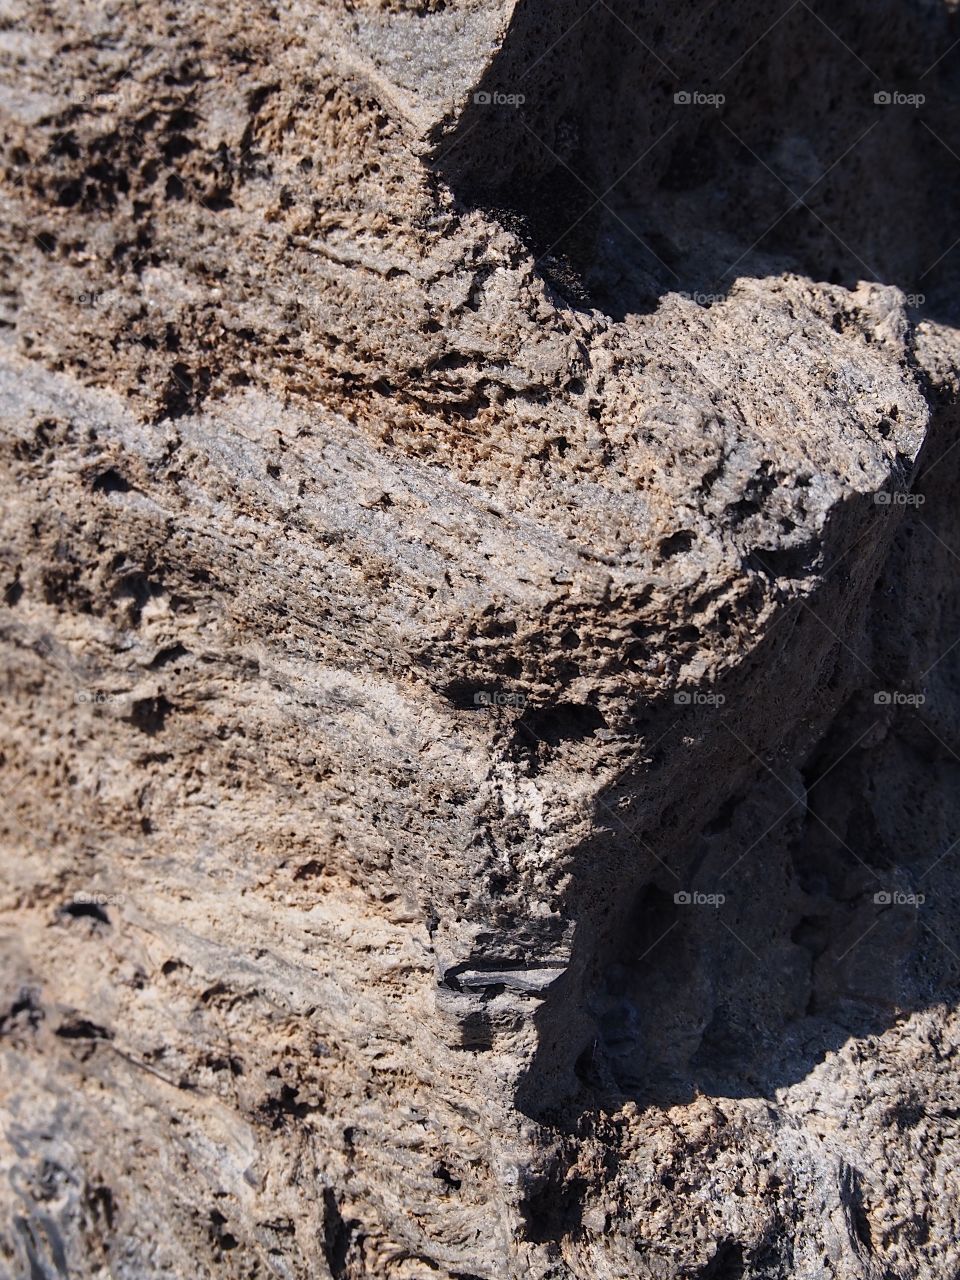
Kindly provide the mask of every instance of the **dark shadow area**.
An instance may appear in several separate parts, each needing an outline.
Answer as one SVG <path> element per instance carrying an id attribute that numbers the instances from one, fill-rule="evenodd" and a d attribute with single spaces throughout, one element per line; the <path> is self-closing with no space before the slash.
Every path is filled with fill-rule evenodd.
<path id="1" fill-rule="evenodd" d="M 574 1133 L 583 1116 L 614 1110 L 627 1100 L 662 1109 L 704 1096 L 773 1099 L 779 1089 L 799 1082 L 850 1039 L 880 1035 L 914 1011 L 960 1001 L 960 645 L 960 596 L 953 567 L 960 529 L 954 500 L 958 467 L 939 463 L 958 435 L 956 410 L 940 412 L 919 460 L 913 503 L 897 512 L 864 496 L 892 536 L 828 572 L 814 597 L 771 631 L 744 672 L 738 668 L 713 700 L 639 708 L 635 733 L 652 744 L 645 773 L 625 775 L 608 790 L 593 819 L 594 833 L 578 852 L 569 895 L 579 921 L 570 967 L 537 1012 L 540 1048 L 517 1100 L 523 1110 L 560 1131 Z M 831 618 L 844 639 L 827 632 L 814 614 Z"/>
<path id="2" fill-rule="evenodd" d="M 960 763 L 939 742 L 939 730 L 919 707 L 888 708 L 865 692 L 854 696 L 799 776 L 778 767 L 780 778 L 762 771 L 753 786 L 663 863 L 648 857 L 645 881 L 607 901 L 606 928 L 594 918 L 587 927 L 595 943 L 577 958 L 582 973 L 544 1022 L 548 1047 L 554 1022 L 566 1033 L 542 1054 L 525 1088 L 524 1108 L 562 1128 L 579 1109 L 615 1109 L 626 1100 L 661 1108 L 692 1102 L 697 1096 L 773 1098 L 778 1089 L 798 1082 L 850 1039 L 881 1034 L 913 1010 L 960 1000 L 960 958 L 955 913 L 960 887 Z M 569 1065 L 574 1027 L 581 1034 L 573 1064 L 573 1107 L 558 1103 L 554 1085 Z M 639 841 L 632 852 L 636 864 L 643 858 Z"/>
<path id="3" fill-rule="evenodd" d="M 738 276 L 769 276 L 789 271 L 848 287 L 863 279 L 900 286 L 916 311 L 950 323 L 960 318 L 960 251 L 955 213 L 960 192 L 960 50 L 957 12 L 911 0 L 780 1 L 775 7 L 759 3 L 673 5 L 655 0 L 521 0 L 500 53 L 452 132 L 437 140 L 434 167 L 466 207 L 482 209 L 525 240 L 547 282 L 573 306 L 598 308 L 616 318 L 651 311 L 666 292 L 684 292 L 706 306 L 723 297 Z"/>

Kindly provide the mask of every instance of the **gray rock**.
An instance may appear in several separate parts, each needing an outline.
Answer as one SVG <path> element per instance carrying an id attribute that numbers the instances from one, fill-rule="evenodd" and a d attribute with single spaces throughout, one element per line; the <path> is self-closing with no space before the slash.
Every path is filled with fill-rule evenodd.
<path id="1" fill-rule="evenodd" d="M 547 0 L 330 0 L 319 7 L 12 4 L 0 27 L 4 281 L 0 355 L 0 564 L 5 788 L 0 799 L 0 1272 L 17 1280 L 58 1277 L 627 1278 L 946 1277 L 958 1271 L 960 672 L 957 514 L 956 118 L 952 6 L 935 1 L 784 9 Z"/>

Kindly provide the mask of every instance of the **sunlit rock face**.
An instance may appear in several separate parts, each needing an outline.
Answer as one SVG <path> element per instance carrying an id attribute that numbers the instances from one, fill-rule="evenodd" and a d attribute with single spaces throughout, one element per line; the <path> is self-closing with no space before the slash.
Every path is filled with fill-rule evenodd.
<path id="1" fill-rule="evenodd" d="M 959 1269 L 960 600 L 957 592 L 959 47 L 952 4 L 712 5 L 630 0 L 366 0 L 362 3 L 12 4 L 0 21 L 3 291 L 0 318 L 0 638 L 4 657 L 0 814 L 0 1274 L 4 1279 L 453 1280 L 944 1280 Z"/>

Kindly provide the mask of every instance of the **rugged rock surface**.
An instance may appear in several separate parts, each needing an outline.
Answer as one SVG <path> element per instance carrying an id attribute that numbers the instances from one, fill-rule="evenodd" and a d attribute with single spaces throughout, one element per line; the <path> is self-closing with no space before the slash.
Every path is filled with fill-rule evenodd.
<path id="1" fill-rule="evenodd" d="M 937 0 L 768 7 L 569 0 L 386 0 L 304 6 L 12 3 L 0 21 L 3 68 L 2 585 L 3 713 L 0 1271 L 13 1277 L 564 1278 L 953 1277 L 960 1266 L 959 600 L 955 206 L 960 172 L 954 6 Z"/>

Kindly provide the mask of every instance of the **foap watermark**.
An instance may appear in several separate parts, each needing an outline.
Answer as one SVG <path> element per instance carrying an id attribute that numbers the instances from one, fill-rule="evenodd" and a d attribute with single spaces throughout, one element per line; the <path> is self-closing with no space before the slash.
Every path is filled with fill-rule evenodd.
<path id="1" fill-rule="evenodd" d="M 114 892 L 86 891 L 75 891 L 72 897 L 72 904 L 80 906 L 97 906 L 102 907 L 122 904 L 125 900 L 124 894 Z"/>
<path id="2" fill-rule="evenodd" d="M 908 94 L 897 91 L 880 90 L 874 93 L 873 100 L 876 105 L 885 106 L 906 106 L 917 108 L 923 105 L 927 97 L 921 93 Z"/>
<path id="3" fill-rule="evenodd" d="M 676 905 L 685 906 L 711 907 L 718 908 L 726 902 L 726 895 L 722 893 L 706 893 L 694 890 L 686 891 L 682 890 L 674 893 L 673 900 Z"/>
<path id="4" fill-rule="evenodd" d="M 873 900 L 876 905 L 887 906 L 892 905 L 918 907 L 924 904 L 926 900 L 926 895 L 922 893 L 909 893 L 898 890 L 881 890 L 874 893 Z"/>
<path id="5" fill-rule="evenodd" d="M 674 93 L 674 104 L 679 105 L 708 106 L 716 109 L 725 104 L 726 96 L 721 93 L 707 93 L 697 90 L 682 90 Z"/>
<path id="6" fill-rule="evenodd" d="M 91 289 L 78 292 L 75 297 L 78 306 L 91 309 L 101 309 L 110 305 L 117 300 L 118 295 L 116 290 L 106 290 Z"/>
<path id="7" fill-rule="evenodd" d="M 689 706 L 719 708 L 726 704 L 726 697 L 723 693 L 707 692 L 700 690 L 681 690 L 675 692 L 673 696 L 674 704 L 678 706 Z"/>
<path id="8" fill-rule="evenodd" d="M 527 706 L 527 695 L 521 692 L 501 690 L 483 690 L 475 692 L 473 699 L 474 706 L 481 707 L 513 708 L 522 709 Z"/>
<path id="9" fill-rule="evenodd" d="M 521 93 L 505 93 L 501 91 L 476 91 L 473 96 L 473 101 L 476 105 L 487 106 L 502 106 L 517 107 L 523 105 L 526 100 L 525 95 Z"/>
<path id="10" fill-rule="evenodd" d="M 924 505 L 926 498 L 924 494 L 901 491 L 880 491 L 874 494 L 874 505 L 889 507 L 903 507 L 907 506 L 918 507 Z"/>
<path id="11" fill-rule="evenodd" d="M 897 690 L 881 690 L 874 693 L 874 704 L 881 706 L 906 706 L 915 707 L 924 705 L 926 701 L 926 695 L 922 693 L 907 693 Z"/>
<path id="12" fill-rule="evenodd" d="M 106 705 L 125 703 L 132 695 L 128 692 L 112 692 L 100 689 L 85 688 L 75 691 L 74 700 L 77 704 Z"/>
<path id="13" fill-rule="evenodd" d="M 718 293 L 690 292 L 686 291 L 678 291 L 678 296 L 699 306 L 707 308 L 722 302 L 726 300 L 726 295 Z"/>
<path id="14" fill-rule="evenodd" d="M 132 96 L 133 85 L 129 83 L 115 86 L 107 90 L 95 90 L 87 89 L 74 94 L 72 100 L 75 104 L 88 110 L 113 114 L 119 113 L 126 109 L 130 104 Z"/>

